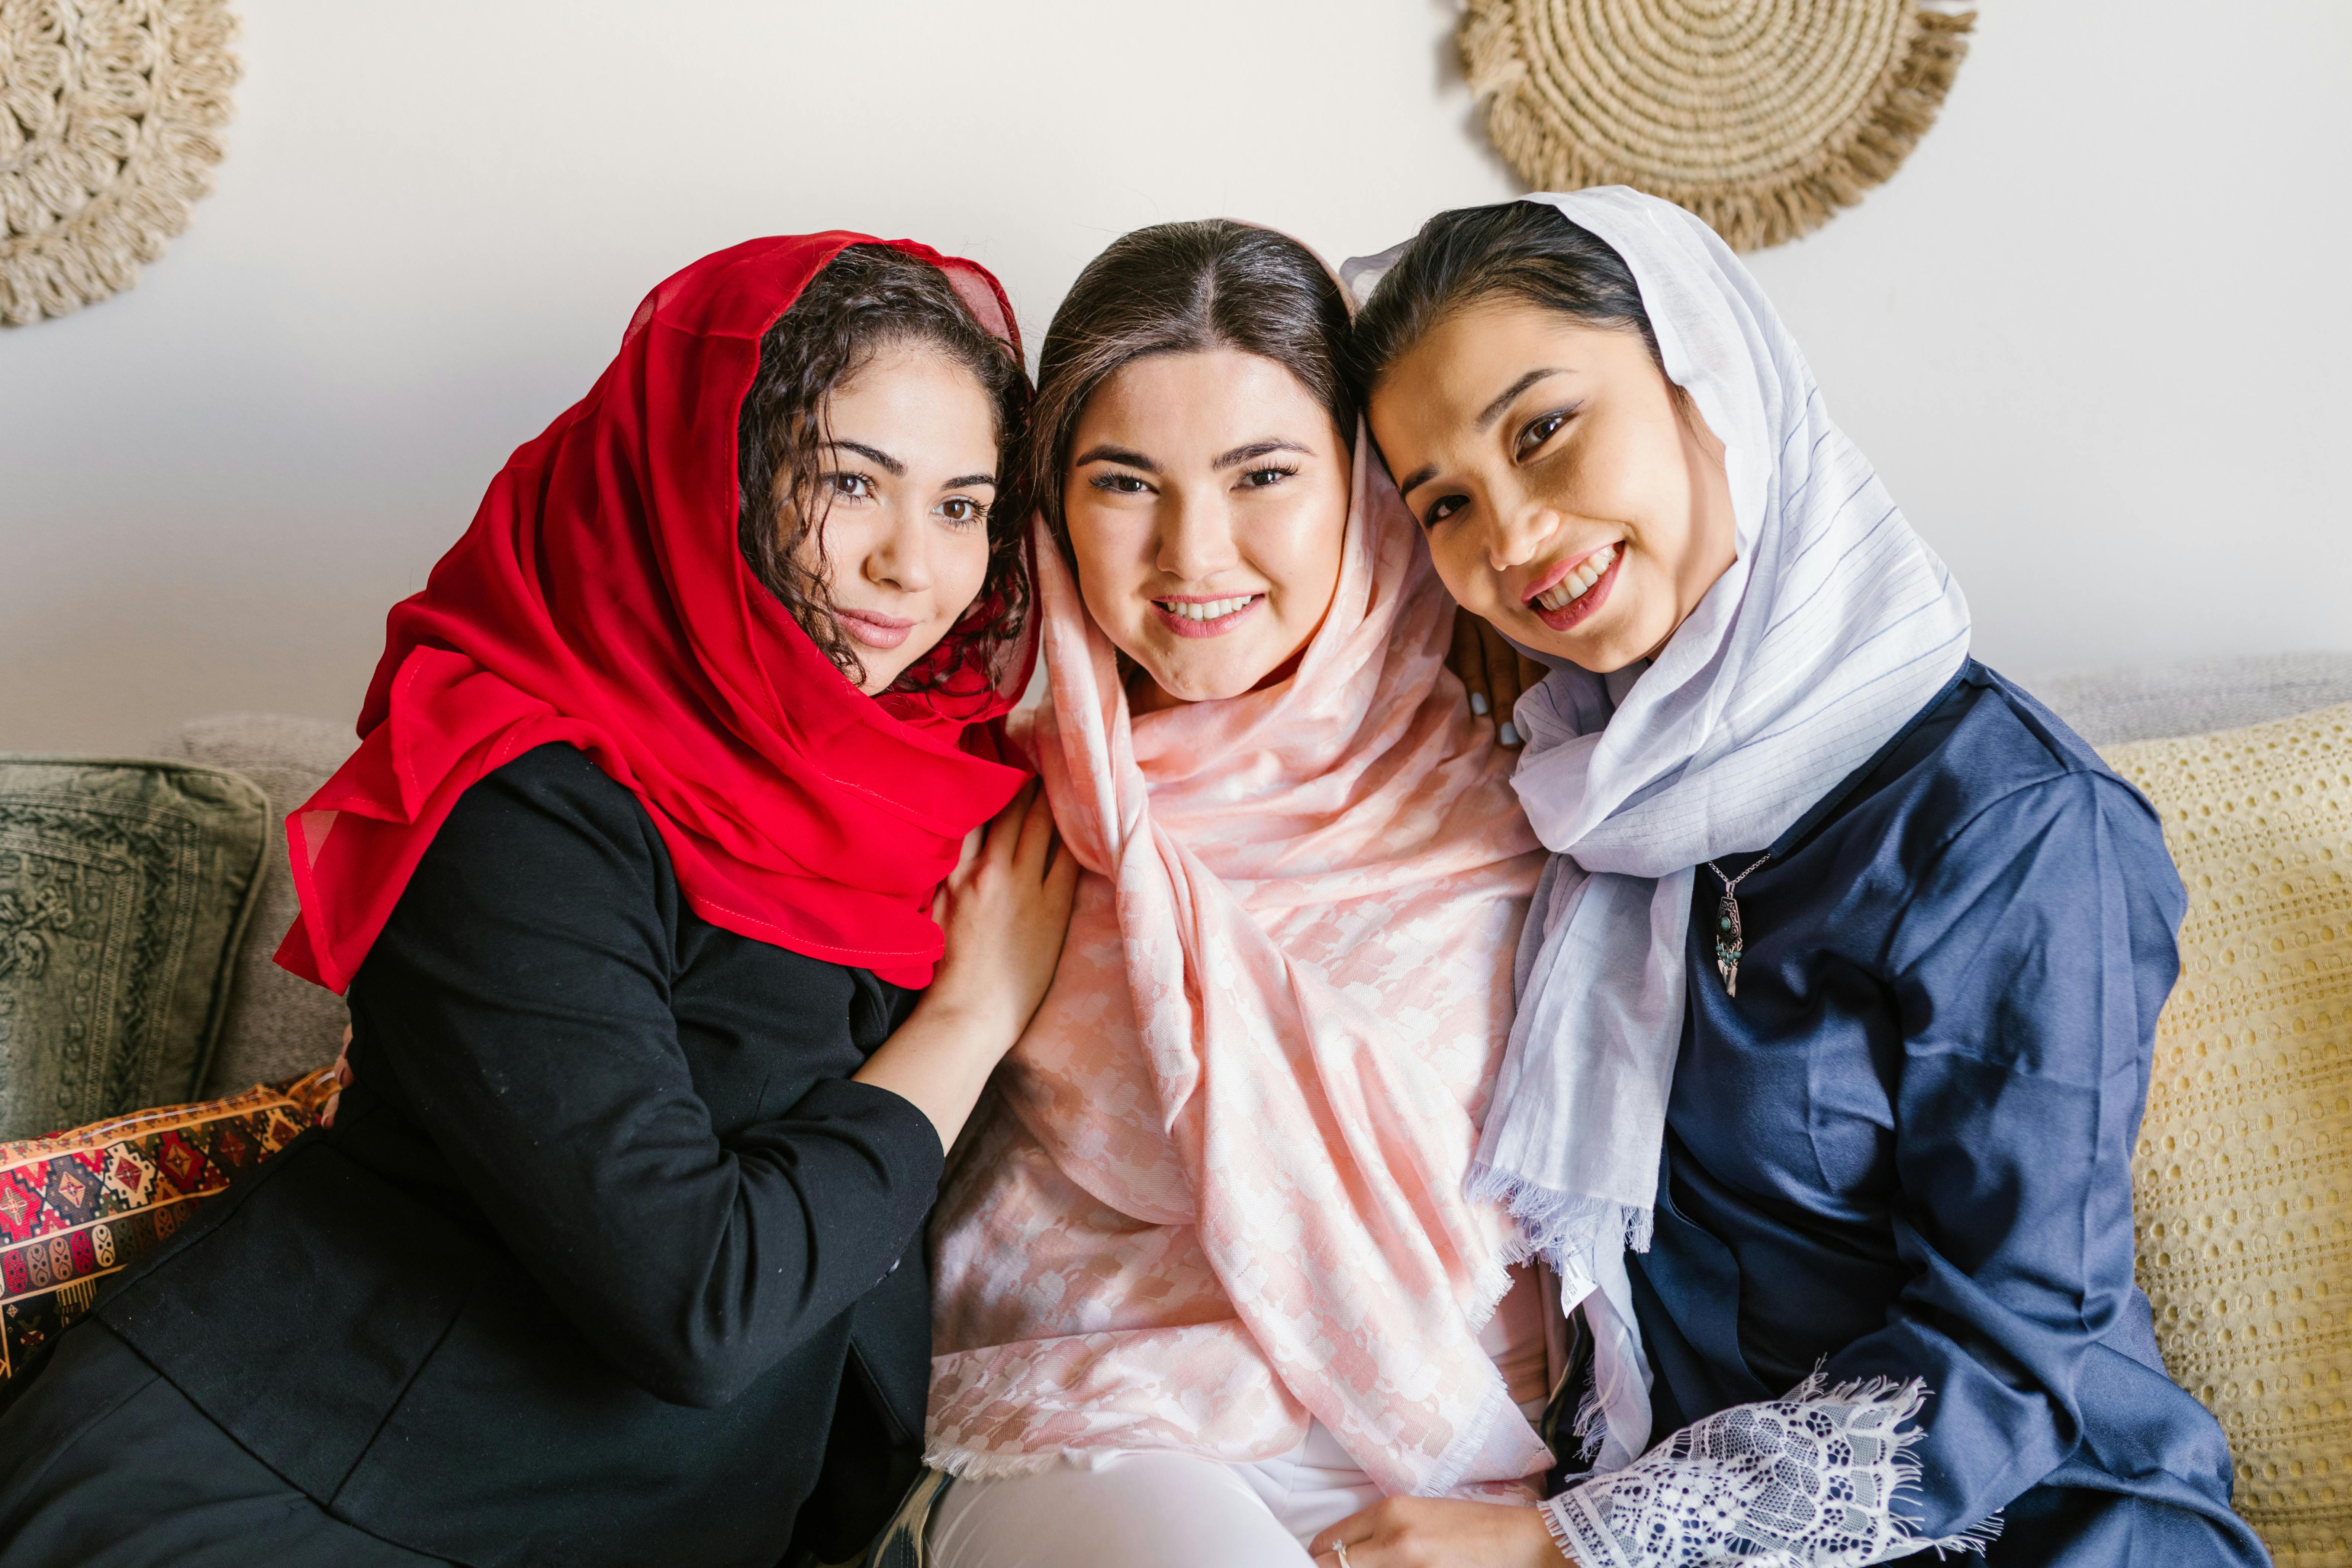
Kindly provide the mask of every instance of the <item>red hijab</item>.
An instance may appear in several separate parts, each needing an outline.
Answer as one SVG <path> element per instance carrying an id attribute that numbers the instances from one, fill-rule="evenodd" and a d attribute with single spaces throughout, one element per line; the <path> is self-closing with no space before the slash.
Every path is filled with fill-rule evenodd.
<path id="1" fill-rule="evenodd" d="M 919 667 L 928 689 L 869 698 L 856 691 L 751 573 L 738 546 L 738 420 L 765 333 L 826 262 L 866 236 L 836 233 L 752 240 L 706 258 L 661 283 L 638 308 L 614 360 L 586 396 L 514 455 L 492 482 L 469 530 L 433 570 L 425 590 L 391 611 L 386 645 L 359 719 L 360 750 L 287 824 L 301 912 L 277 954 L 282 966 L 340 993 L 345 990 L 437 830 L 467 787 L 508 761 L 551 741 L 572 743 L 640 799 L 667 847 L 686 900 L 707 921 L 748 937 L 911 985 L 927 984 L 943 944 L 928 901 L 955 863 L 962 837 L 1008 803 L 1025 775 L 994 760 L 993 728 L 1028 680 L 1034 635 L 992 668 L 976 632 L 993 606 L 979 605 Z M 985 269 L 905 240 L 892 247 L 940 267 L 983 325 L 1020 352 L 1010 304 Z"/>

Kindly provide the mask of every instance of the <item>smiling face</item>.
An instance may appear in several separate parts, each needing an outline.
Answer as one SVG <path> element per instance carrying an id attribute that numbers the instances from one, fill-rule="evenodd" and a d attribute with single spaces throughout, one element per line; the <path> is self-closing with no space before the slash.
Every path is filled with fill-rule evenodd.
<path id="1" fill-rule="evenodd" d="M 1304 648 L 1328 611 L 1337 586 L 1351 479 L 1349 451 L 1324 407 L 1287 369 L 1259 355 L 1222 349 L 1152 355 L 1129 363 L 1098 385 L 1076 421 L 1063 479 L 1064 509 L 1084 603 L 1112 643 L 1136 661 L 1144 679 L 1129 693 L 1138 710 L 1240 694 L 1256 687 Z"/>
<path id="2" fill-rule="evenodd" d="M 1448 313 L 1391 367 L 1373 390 L 1369 412 L 1372 432 L 1409 507 L 1423 525 L 1437 570 L 1457 601 L 1518 642 L 1603 674 L 1654 654 L 1735 560 L 1734 521 L 1722 447 L 1652 359 L 1642 337 L 1511 298 L 1493 298 Z"/>
<path id="3" fill-rule="evenodd" d="M 914 342 L 886 345 L 828 394 L 814 504 L 824 510 L 820 524 L 803 534 L 793 553 L 799 565 L 824 585 L 834 616 L 856 649 L 865 677 L 858 688 L 870 696 L 881 692 L 947 636 L 980 595 L 991 560 L 987 520 L 996 491 L 998 437 L 992 402 L 974 374 L 935 347 Z"/>

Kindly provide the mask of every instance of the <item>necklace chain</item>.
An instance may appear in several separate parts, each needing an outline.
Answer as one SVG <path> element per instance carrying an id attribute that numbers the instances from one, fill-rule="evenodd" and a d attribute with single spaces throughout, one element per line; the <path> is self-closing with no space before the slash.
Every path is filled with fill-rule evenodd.
<path id="1" fill-rule="evenodd" d="M 1768 851 L 1735 876 L 1727 876 L 1712 860 L 1706 864 L 1723 885 L 1715 944 L 1717 967 L 1729 996 L 1737 997 L 1737 973 L 1744 950 L 1744 932 L 1736 891 L 1738 885 L 1771 858 Z"/>

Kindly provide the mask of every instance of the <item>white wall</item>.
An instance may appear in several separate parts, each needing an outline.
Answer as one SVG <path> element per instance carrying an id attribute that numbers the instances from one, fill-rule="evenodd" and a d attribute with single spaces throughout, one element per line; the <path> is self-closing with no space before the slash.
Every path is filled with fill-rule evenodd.
<path id="1" fill-rule="evenodd" d="M 506 454 L 586 388 L 646 288 L 694 256 L 753 234 L 841 226 L 918 237 L 998 269 L 1034 337 L 1074 272 L 1110 237 L 1141 223 L 1223 213 L 1279 223 L 1336 257 L 1390 245 L 1436 207 L 1502 198 L 1517 188 L 1473 128 L 1443 0 L 782 4 L 754 0 L 409 0 L 399 6 L 243 0 L 245 78 L 215 195 L 135 291 L 72 318 L 0 333 L 0 748 L 138 749 L 185 717 L 237 708 L 350 717 L 378 649 L 383 609 L 419 584 Z M 2329 462 L 2352 416 L 2347 153 L 2352 144 L 2352 9 L 2335 0 L 1992 1 L 1942 122 L 1894 182 L 1811 240 L 1755 258 L 1847 424 L 1971 594 L 1984 658 L 2023 673 L 2189 655 L 2352 644 L 2352 514 Z"/>

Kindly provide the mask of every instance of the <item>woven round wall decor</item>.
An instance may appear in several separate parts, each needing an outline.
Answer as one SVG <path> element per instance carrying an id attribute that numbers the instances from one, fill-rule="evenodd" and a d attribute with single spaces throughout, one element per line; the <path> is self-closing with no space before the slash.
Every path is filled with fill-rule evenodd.
<path id="1" fill-rule="evenodd" d="M 209 192 L 209 170 L 224 154 L 216 133 L 226 122 L 239 67 L 228 47 L 236 27 L 226 0 L 0 0 L 0 321 L 12 326 L 65 314 L 134 285 L 141 263 L 160 259 L 167 239 L 184 231 L 193 201 Z"/>
<path id="2" fill-rule="evenodd" d="M 1933 121 L 1963 57 L 1975 14 L 1918 0 L 1469 0 L 1457 35 L 1468 84 L 1487 103 L 1488 133 L 1497 150 L 1534 188 L 1557 191 L 1622 183 L 1673 201 L 1703 217 L 1737 250 L 1771 246 L 1807 233 L 1893 174 Z"/>

